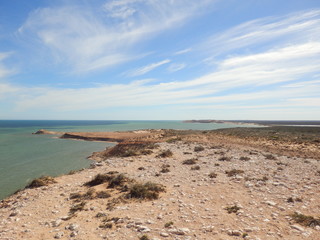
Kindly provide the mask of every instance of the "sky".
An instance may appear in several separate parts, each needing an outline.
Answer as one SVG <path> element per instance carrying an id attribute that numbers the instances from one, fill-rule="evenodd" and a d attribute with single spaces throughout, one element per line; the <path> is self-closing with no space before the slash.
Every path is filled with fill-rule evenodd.
<path id="1" fill-rule="evenodd" d="M 199 119 L 248 120 L 320 120 L 320 0 L 314 0 L 117 0 L 34 0 L 30 1 L 12 0 L 0 0 L 0 119 L 118 120 L 176 120 Z"/>

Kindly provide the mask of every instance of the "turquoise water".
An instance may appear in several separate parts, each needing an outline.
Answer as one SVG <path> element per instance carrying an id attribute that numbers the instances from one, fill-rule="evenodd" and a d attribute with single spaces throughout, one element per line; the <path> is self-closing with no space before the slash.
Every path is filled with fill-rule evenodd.
<path id="1" fill-rule="evenodd" d="M 18 121 L 0 120 L 0 200 L 23 187 L 33 179 L 45 175 L 55 176 L 68 173 L 72 170 L 76 170 L 90 166 L 90 161 L 86 157 L 95 151 L 100 151 L 113 144 L 102 142 L 90 142 L 60 139 L 53 135 L 31 135 L 39 129 L 45 129 L 55 131 L 117 131 L 147 129 L 192 129 L 205 130 L 222 128 L 239 127 L 239 125 L 228 124 L 200 123 L 185 123 L 178 121 L 39 121 Z"/>

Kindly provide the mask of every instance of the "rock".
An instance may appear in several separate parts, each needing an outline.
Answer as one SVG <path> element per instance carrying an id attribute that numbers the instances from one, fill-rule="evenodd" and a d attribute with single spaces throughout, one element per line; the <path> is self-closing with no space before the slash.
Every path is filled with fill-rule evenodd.
<path id="1" fill-rule="evenodd" d="M 150 232 L 151 230 L 146 226 L 141 225 L 137 227 L 137 230 L 140 232 L 147 233 L 145 232 Z"/>
<path id="2" fill-rule="evenodd" d="M 270 206 L 276 206 L 276 203 L 272 201 L 265 201 L 265 205 L 266 204 Z"/>
<path id="3" fill-rule="evenodd" d="M 178 229 L 170 229 L 169 232 L 173 234 L 180 235 L 185 235 L 189 233 L 191 231 L 187 228 L 180 228 Z"/>
<path id="4" fill-rule="evenodd" d="M 18 215 L 19 213 L 20 215 L 20 211 L 17 210 L 12 212 L 11 213 L 9 216 L 9 217 L 13 217 Z"/>
<path id="5" fill-rule="evenodd" d="M 228 230 L 227 233 L 228 235 L 233 236 L 241 236 L 242 232 L 241 234 L 241 231 L 237 230 Z"/>
<path id="6" fill-rule="evenodd" d="M 305 229 L 299 225 L 291 225 L 291 229 L 292 227 L 294 229 L 302 232 L 306 230 Z"/>
<path id="7" fill-rule="evenodd" d="M 56 233 L 54 237 L 55 239 L 59 239 L 63 237 L 64 236 L 64 232 L 60 232 Z"/>
<path id="8" fill-rule="evenodd" d="M 74 231 L 78 229 L 79 227 L 79 225 L 77 224 L 70 224 L 64 228 L 71 231 Z"/>
<path id="9" fill-rule="evenodd" d="M 161 232 L 160 235 L 160 236 L 165 237 L 169 237 L 169 234 L 165 232 Z"/>
<path id="10" fill-rule="evenodd" d="M 52 228 L 53 227 L 57 227 L 61 225 L 62 221 L 63 220 L 59 219 L 55 221 L 52 221 L 51 223 Z"/>

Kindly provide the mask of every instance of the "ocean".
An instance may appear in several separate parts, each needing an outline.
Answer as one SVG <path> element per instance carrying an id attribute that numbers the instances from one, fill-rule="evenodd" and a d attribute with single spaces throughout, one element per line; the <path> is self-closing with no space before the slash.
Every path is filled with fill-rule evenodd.
<path id="1" fill-rule="evenodd" d="M 79 132 L 94 131 L 118 131 L 148 129 L 186 129 L 209 130 L 221 128 L 239 127 L 239 125 L 229 124 L 203 123 L 185 123 L 181 121 L 77 121 L 43 120 L 0 120 L 0 200 L 8 196 L 18 190 L 25 187 L 31 180 L 44 175 L 56 176 L 67 173 L 71 171 L 89 167 L 91 162 L 87 158 L 93 151 L 100 151 L 114 144 L 103 142 L 91 142 L 60 139 L 56 136 L 52 135 L 33 135 L 32 133 L 40 129 L 65 132 L 70 132 L 75 131 Z"/>

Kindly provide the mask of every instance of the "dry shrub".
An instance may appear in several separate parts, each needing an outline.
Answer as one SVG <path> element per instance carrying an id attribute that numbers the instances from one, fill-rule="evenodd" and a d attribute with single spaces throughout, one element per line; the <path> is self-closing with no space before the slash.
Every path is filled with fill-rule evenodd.
<path id="1" fill-rule="evenodd" d="M 32 180 L 32 182 L 25 187 L 28 188 L 36 188 L 49 185 L 49 184 L 56 183 L 55 179 L 53 177 L 47 176 L 42 176 L 42 177 Z"/>
<path id="2" fill-rule="evenodd" d="M 125 143 L 120 143 L 113 147 L 106 150 L 103 156 L 107 158 L 110 157 L 126 157 L 144 155 L 148 155 L 152 153 L 152 149 L 154 149 L 158 146 L 153 143 L 143 142 L 123 142 Z"/>
<path id="3" fill-rule="evenodd" d="M 197 163 L 198 159 L 194 158 L 190 159 L 188 159 L 183 161 L 182 164 L 187 165 L 192 165 Z"/>
<path id="4" fill-rule="evenodd" d="M 229 178 L 230 177 L 235 176 L 239 174 L 244 173 L 244 171 L 242 170 L 233 169 L 229 171 L 225 171 L 225 172 Z"/>
<path id="5" fill-rule="evenodd" d="M 191 167 L 191 170 L 200 170 L 200 166 L 198 165 Z"/>
<path id="6" fill-rule="evenodd" d="M 165 158 L 173 156 L 173 154 L 171 150 L 169 149 L 167 150 L 165 150 L 159 153 L 156 157 L 161 158 Z"/>
<path id="7" fill-rule="evenodd" d="M 307 227 L 311 227 L 320 226 L 320 218 L 316 218 L 314 217 L 301 214 L 295 212 L 295 213 L 290 215 L 295 222 Z"/>
<path id="8" fill-rule="evenodd" d="M 236 205 L 234 205 L 232 206 L 227 207 L 226 206 L 225 211 L 226 209 L 229 214 L 233 213 L 237 213 L 240 209 L 241 208 Z"/>
<path id="9" fill-rule="evenodd" d="M 211 174 L 210 172 L 208 176 L 211 178 L 216 178 L 217 176 L 217 174 L 213 172 L 211 172 Z"/>
<path id="10" fill-rule="evenodd" d="M 120 188 L 124 187 L 126 183 L 131 182 L 133 181 L 124 175 L 126 174 L 117 174 L 113 172 L 110 173 L 102 174 L 98 174 L 90 181 L 85 183 L 84 185 L 90 187 L 98 185 L 105 183 L 108 183 L 108 188 Z"/>
<path id="11" fill-rule="evenodd" d="M 223 156 L 218 159 L 220 161 L 231 161 L 231 158 L 226 156 Z"/>
<path id="12" fill-rule="evenodd" d="M 75 212 L 84 210 L 84 208 L 86 204 L 87 203 L 83 201 L 79 203 L 74 205 L 70 208 L 69 213 L 70 215 L 74 215 Z"/>
<path id="13" fill-rule="evenodd" d="M 206 149 L 202 146 L 196 146 L 194 149 L 195 152 L 199 152 L 204 150 Z"/>
<path id="14" fill-rule="evenodd" d="M 129 189 L 129 191 L 127 195 L 127 198 L 131 198 L 144 199 L 151 200 L 158 199 L 159 197 L 159 193 L 165 191 L 165 189 L 163 185 L 157 184 L 150 182 L 146 182 L 148 183 L 140 184 L 140 183 L 132 185 Z"/>

